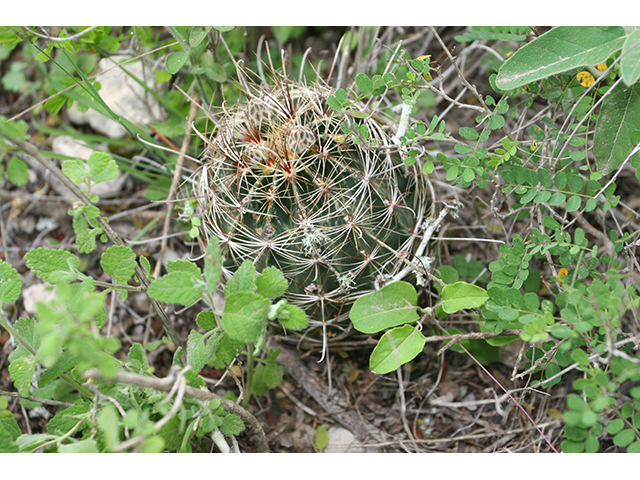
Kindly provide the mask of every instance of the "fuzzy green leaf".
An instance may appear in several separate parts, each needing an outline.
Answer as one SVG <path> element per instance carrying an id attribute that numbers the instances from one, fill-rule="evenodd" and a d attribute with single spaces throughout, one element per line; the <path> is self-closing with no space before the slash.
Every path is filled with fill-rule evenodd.
<path id="1" fill-rule="evenodd" d="M 225 309 L 221 321 L 223 327 L 226 333 L 232 338 L 244 342 L 252 342 L 257 341 L 264 332 L 267 324 L 266 315 L 271 304 L 270 300 L 256 293 L 242 292 L 238 292 L 227 296 L 226 300 Z"/>
<path id="2" fill-rule="evenodd" d="M 76 280 L 79 275 L 78 267 L 79 263 L 78 257 L 65 250 L 57 250 L 53 249 L 37 248 L 28 252 L 25 256 L 26 264 L 36 276 L 45 282 L 54 283 Z"/>
<path id="3" fill-rule="evenodd" d="M 13 155 L 9 160 L 7 164 L 6 172 L 8 177 L 10 181 L 14 183 L 18 186 L 24 186 L 28 181 L 29 177 L 28 168 L 28 164 L 21 159 Z"/>
<path id="4" fill-rule="evenodd" d="M 386 332 L 381 338 L 371 354 L 370 361 L 370 369 L 376 373 L 383 374 L 396 370 L 400 366 L 414 359 L 422 350 L 427 340 L 418 329 L 410 325 L 405 325 L 402 327 L 395 328 Z"/>
<path id="5" fill-rule="evenodd" d="M 96 248 L 96 236 L 102 233 L 102 228 L 90 228 L 89 224 L 85 218 L 81 215 L 77 215 L 73 217 L 72 224 L 77 237 L 76 242 L 78 245 L 78 251 L 81 253 L 92 253 Z"/>
<path id="6" fill-rule="evenodd" d="M 195 330 L 191 330 L 188 337 L 187 344 L 187 364 L 191 366 L 195 372 L 199 372 L 206 364 L 208 359 L 208 355 L 205 343 L 205 336 Z"/>
<path id="7" fill-rule="evenodd" d="M 217 327 L 217 324 L 214 313 L 211 311 L 204 310 L 204 311 L 199 312 L 196 318 L 196 322 L 198 326 L 204 330 L 211 330 Z"/>
<path id="8" fill-rule="evenodd" d="M 350 312 L 350 317 L 355 329 L 363 333 L 374 333 L 418 320 L 419 316 L 417 312 L 417 292 L 411 284 L 399 281 L 390 284 L 377 291 L 359 298 L 354 304 Z"/>
<path id="9" fill-rule="evenodd" d="M 29 395 L 31 386 L 35 372 L 37 361 L 34 356 L 29 355 L 13 359 L 9 365 L 8 369 L 10 377 L 19 393 L 24 396 Z"/>
<path id="10" fill-rule="evenodd" d="M 292 330 L 302 330 L 308 326 L 308 318 L 306 313 L 300 308 L 296 306 L 288 304 L 284 304 L 278 312 L 277 320 L 286 328 Z"/>
<path id="11" fill-rule="evenodd" d="M 240 266 L 236 271 L 231 279 L 230 278 L 225 286 L 224 292 L 226 296 L 240 292 L 247 292 L 252 293 L 257 291 L 257 277 L 255 268 L 251 260 L 247 259 Z"/>
<path id="12" fill-rule="evenodd" d="M 139 373 L 146 373 L 149 369 L 149 365 L 148 360 L 145 353 L 144 347 L 139 343 L 135 342 L 131 346 L 129 350 L 128 356 L 131 362 L 131 366 L 138 370 Z"/>
<path id="13" fill-rule="evenodd" d="M 189 306 L 196 302 L 200 298 L 202 289 L 202 280 L 190 272 L 182 271 L 172 271 L 166 275 L 157 279 L 149 286 L 148 293 L 151 297 L 159 301 L 167 303 L 177 303 L 182 305 Z"/>
<path id="14" fill-rule="evenodd" d="M 621 165 L 635 146 L 634 132 L 640 131 L 640 83 L 626 88 L 618 88 L 608 97 L 604 101 L 596 124 L 594 136 L 594 155 L 598 171 L 604 175 L 609 174 Z"/>
<path id="15" fill-rule="evenodd" d="M 279 349 L 270 349 L 266 360 L 254 371 L 254 392 L 258 395 L 262 395 L 268 390 L 274 388 L 283 380 L 284 368 L 277 364 L 276 360 L 281 350 Z"/>
<path id="16" fill-rule="evenodd" d="M 0 260 L 0 302 L 12 303 L 16 301 L 20 294 L 22 286 L 20 276 L 16 270 L 9 264 L 3 260 Z"/>
<path id="17" fill-rule="evenodd" d="M 242 420 L 238 415 L 234 414 L 227 414 L 223 419 L 220 429 L 224 434 L 229 435 L 238 435 L 246 428 Z"/>
<path id="18" fill-rule="evenodd" d="M 107 450 L 111 451 L 115 445 L 119 444 L 120 438 L 120 417 L 116 408 L 111 405 L 103 406 L 98 413 L 96 420 L 98 429 L 103 433 L 103 437 Z"/>
<path id="19" fill-rule="evenodd" d="M 523 45 L 500 67 L 496 81 L 497 87 L 503 90 L 510 90 L 547 77 L 587 65 L 596 65 L 605 61 L 613 53 L 622 48 L 625 38 L 625 32 L 622 27 L 580 26 L 561 26 L 552 29 L 530 42 Z"/>
<path id="20" fill-rule="evenodd" d="M 288 283 L 281 271 L 274 267 L 267 267 L 259 274 L 256 280 L 257 288 L 257 293 L 258 293 L 268 298 L 273 299 L 283 295 L 288 287 Z"/>
<path id="21" fill-rule="evenodd" d="M 109 154 L 104 152 L 95 152 L 86 160 L 75 159 L 65 161 L 62 165 L 62 170 L 64 174 L 70 178 L 73 182 L 77 184 L 85 182 L 89 182 L 93 184 L 113 179 L 117 176 L 117 164 Z"/>
<path id="22" fill-rule="evenodd" d="M 74 443 L 62 444 L 58 446 L 58 453 L 99 453 L 98 446 L 95 440 L 91 439 L 87 439 L 85 440 L 75 441 Z"/>
<path id="23" fill-rule="evenodd" d="M 136 266 L 136 256 L 132 249 L 129 247 L 121 245 L 115 245 L 108 248 L 102 255 L 100 264 L 107 275 L 111 275 L 116 282 L 121 283 L 127 282 L 134 274 Z"/>

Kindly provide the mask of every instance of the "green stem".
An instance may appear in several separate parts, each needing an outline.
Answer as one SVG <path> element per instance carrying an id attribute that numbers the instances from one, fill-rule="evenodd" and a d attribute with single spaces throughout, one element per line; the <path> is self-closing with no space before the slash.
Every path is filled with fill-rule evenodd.
<path id="1" fill-rule="evenodd" d="M 247 370 L 247 381 L 245 391 L 245 395 L 242 402 L 242 407 L 246 409 L 248 408 L 249 403 L 253 390 L 252 384 L 253 384 L 254 365 L 254 361 L 253 344 L 251 343 L 247 345 L 248 349 Z"/>

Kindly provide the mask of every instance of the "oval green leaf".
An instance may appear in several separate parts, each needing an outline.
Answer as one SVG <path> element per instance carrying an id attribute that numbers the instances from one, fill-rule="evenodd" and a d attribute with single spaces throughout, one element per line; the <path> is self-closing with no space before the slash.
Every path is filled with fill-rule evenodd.
<path id="1" fill-rule="evenodd" d="M 386 332 L 379 341 L 370 358 L 370 367 L 373 372 L 380 374 L 385 374 L 395 370 L 400 366 L 414 359 L 422 350 L 427 340 L 418 329 L 410 325 L 406 325 Z"/>
<path id="2" fill-rule="evenodd" d="M 604 101 L 596 124 L 594 136 L 594 153 L 596 165 L 600 173 L 607 175 L 620 166 L 631 152 L 635 145 L 633 132 L 640 129 L 640 83 L 627 88 L 618 88 Z"/>
<path id="3" fill-rule="evenodd" d="M 447 285 L 443 288 L 442 296 L 443 300 L 442 307 L 447 314 L 454 313 L 460 310 L 473 308 L 477 308 L 484 304 L 488 297 L 487 291 L 480 287 L 464 282 L 457 282 L 453 284 Z"/>
<path id="4" fill-rule="evenodd" d="M 411 284 L 399 281 L 390 284 L 377 291 L 360 298 L 355 302 L 350 312 L 350 317 L 355 329 L 363 333 L 376 333 L 396 326 L 414 322 L 420 318 L 417 312 L 417 292 Z"/>

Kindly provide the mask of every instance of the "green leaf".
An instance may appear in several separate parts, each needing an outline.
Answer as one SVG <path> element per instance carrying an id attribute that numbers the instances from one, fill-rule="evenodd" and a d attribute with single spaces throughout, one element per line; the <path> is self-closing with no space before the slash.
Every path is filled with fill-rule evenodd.
<path id="1" fill-rule="evenodd" d="M 620 447 L 625 447 L 632 443 L 636 438 L 635 432 L 630 429 L 625 429 L 616 434 L 613 439 L 614 444 Z"/>
<path id="2" fill-rule="evenodd" d="M 92 253 L 96 248 L 96 236 L 102 233 L 102 228 L 90 228 L 89 224 L 85 218 L 81 215 L 77 215 L 73 217 L 72 224 L 77 237 L 76 242 L 78 245 L 78 251 L 81 253 Z"/>
<path id="3" fill-rule="evenodd" d="M 572 212 L 576 211 L 580 208 L 581 204 L 581 197 L 578 195 L 574 195 L 567 200 L 565 208 L 567 212 Z"/>
<path id="4" fill-rule="evenodd" d="M 25 256 L 26 264 L 36 276 L 45 282 L 54 283 L 76 280 L 80 274 L 78 270 L 79 260 L 75 255 L 65 250 L 60 250 L 41 248 L 28 251 Z"/>
<path id="5" fill-rule="evenodd" d="M 443 300 L 442 305 L 443 310 L 447 313 L 454 313 L 460 310 L 481 307 L 488 298 L 487 291 L 480 287 L 464 282 L 457 282 L 453 284 L 447 285 L 443 288 L 442 296 Z"/>
<path id="6" fill-rule="evenodd" d="M 254 371 L 254 392 L 258 395 L 263 395 L 268 390 L 276 387 L 283 380 L 284 368 L 278 365 L 276 360 L 281 350 L 279 349 L 270 349 L 268 355 L 263 364 L 262 364 Z"/>
<path id="7" fill-rule="evenodd" d="M 188 337 L 187 344 L 187 364 L 191 366 L 195 372 L 200 372 L 207 362 L 208 358 L 208 353 L 205 344 L 205 336 L 195 330 L 191 330 Z"/>
<path id="8" fill-rule="evenodd" d="M 636 84 L 630 87 L 624 88 L 619 87 L 604 100 L 595 128 L 594 139 L 594 153 L 597 170 L 604 175 L 610 173 L 620 166 L 635 146 L 634 132 L 640 129 L 640 84 Z"/>
<path id="9" fill-rule="evenodd" d="M 138 373 L 146 373 L 149 369 L 149 365 L 148 360 L 145 353 L 144 347 L 139 343 L 135 342 L 131 346 L 129 350 L 128 356 L 131 362 L 131 366 L 138 370 Z"/>
<path id="10" fill-rule="evenodd" d="M 118 172 L 118 168 L 116 162 L 111 156 L 111 155 L 105 152 L 93 152 L 87 161 L 89 168 L 89 173 L 92 183 L 97 183 L 107 181 L 116 178 Z"/>
<path id="11" fill-rule="evenodd" d="M 86 439 L 67 444 L 62 444 L 58 446 L 58 453 L 99 453 L 98 447 L 96 441 L 92 439 Z"/>
<path id="12" fill-rule="evenodd" d="M 95 152 L 86 160 L 75 159 L 65 161 L 62 165 L 62 170 L 64 174 L 77 184 L 85 182 L 97 183 L 113 179 L 117 176 L 117 165 L 109 153 L 101 152 Z"/>
<path id="13" fill-rule="evenodd" d="M 468 127 L 460 127 L 459 130 L 459 134 L 464 138 L 470 140 L 476 140 L 479 138 L 479 134 L 475 129 Z"/>
<path id="14" fill-rule="evenodd" d="M 175 75 L 186 63 L 188 59 L 189 53 L 185 51 L 181 51 L 179 52 L 173 52 L 167 55 L 165 62 L 165 68 L 170 74 Z"/>
<path id="15" fill-rule="evenodd" d="M 184 271 L 173 271 L 157 279 L 149 286 L 148 293 L 151 297 L 159 301 L 167 303 L 176 303 L 187 306 L 191 305 L 200 299 L 202 287 L 200 279 L 192 274 Z"/>
<path id="16" fill-rule="evenodd" d="M 245 342 L 253 342 L 258 340 L 264 332 L 267 324 L 266 315 L 271 304 L 270 300 L 256 293 L 242 292 L 238 292 L 227 296 L 226 300 L 225 309 L 221 321 L 223 327 L 225 331 L 231 338 Z"/>
<path id="17" fill-rule="evenodd" d="M 110 451 L 120 442 L 120 417 L 116 408 L 111 405 L 103 406 L 98 413 L 96 420 L 98 428 L 103 434 L 106 449 Z"/>
<path id="18" fill-rule="evenodd" d="M 366 295 L 358 299 L 352 307 L 349 315 L 355 329 L 363 333 L 374 333 L 400 325 L 417 321 L 419 317 L 417 310 L 417 292 L 411 284 L 399 281 L 389 284 L 377 291 Z"/>
<path id="19" fill-rule="evenodd" d="M 242 263 L 233 276 L 227 283 L 224 290 L 225 295 L 228 296 L 240 292 L 245 292 L 252 293 L 257 291 L 257 277 L 255 268 L 251 260 L 247 259 Z"/>
<path id="20" fill-rule="evenodd" d="M 136 264 L 136 255 L 131 248 L 123 245 L 115 245 L 108 248 L 102 255 L 100 263 L 105 273 L 113 277 L 114 281 L 118 283 L 125 283 L 132 277 L 135 272 Z"/>
<path id="21" fill-rule="evenodd" d="M 16 156 L 12 156 L 9 160 L 7 164 L 6 172 L 9 180 L 18 186 L 24 186 L 28 181 L 29 177 L 28 168 L 28 164 L 24 161 Z"/>
<path id="22" fill-rule="evenodd" d="M 358 73 L 355 77 L 356 84 L 361 92 L 366 95 L 370 94 L 373 89 L 373 83 L 369 76 L 363 73 Z"/>
<path id="23" fill-rule="evenodd" d="M 373 372 L 380 374 L 385 374 L 395 370 L 400 366 L 414 359 L 422 350 L 427 340 L 418 329 L 410 325 L 405 325 L 385 332 L 372 352 L 370 359 L 370 367 Z"/>
<path id="24" fill-rule="evenodd" d="M 630 86 L 637 82 L 640 77 L 640 29 L 635 29 L 629 33 L 625 42 L 622 48 L 623 55 L 620 61 L 620 70 L 624 83 L 628 86 Z"/>
<path id="25" fill-rule="evenodd" d="M 246 428 L 242 420 L 238 415 L 234 414 L 227 414 L 223 419 L 220 428 L 223 434 L 230 435 L 239 435 Z"/>
<path id="26" fill-rule="evenodd" d="M 3 260 L 0 259 L 0 302 L 12 303 L 16 301 L 20 294 L 22 286 L 20 276 L 16 270 L 9 264 Z"/>
<path id="27" fill-rule="evenodd" d="M 288 287 L 288 283 L 282 272 L 275 267 L 267 267 L 259 274 L 256 280 L 257 288 L 257 293 L 258 293 L 268 298 L 273 299 L 283 295 Z"/>
<path id="28" fill-rule="evenodd" d="M 217 327 L 217 324 L 214 313 L 211 311 L 204 310 L 204 311 L 199 312 L 196 318 L 196 322 L 198 326 L 204 330 L 212 330 Z"/>
<path id="29" fill-rule="evenodd" d="M 323 426 L 319 425 L 316 429 L 314 441 L 314 445 L 317 450 L 321 452 L 327 447 L 329 439 L 328 433 L 327 429 Z"/>
<path id="30" fill-rule="evenodd" d="M 608 57 L 616 51 L 621 49 L 625 40 L 625 32 L 622 27 L 582 26 L 561 26 L 552 29 L 530 42 L 523 45 L 499 68 L 496 83 L 497 87 L 503 90 L 510 90 L 547 77 L 587 65 L 596 65 L 606 61 Z"/>
<path id="31" fill-rule="evenodd" d="M 24 396 L 29 395 L 37 363 L 36 358 L 32 355 L 25 356 L 13 359 L 9 365 L 8 369 L 10 377 L 19 393 Z"/>
<path id="32" fill-rule="evenodd" d="M 308 326 L 308 316 L 302 309 L 296 306 L 288 304 L 284 304 L 278 312 L 277 319 L 285 328 L 292 330 L 302 330 Z"/>

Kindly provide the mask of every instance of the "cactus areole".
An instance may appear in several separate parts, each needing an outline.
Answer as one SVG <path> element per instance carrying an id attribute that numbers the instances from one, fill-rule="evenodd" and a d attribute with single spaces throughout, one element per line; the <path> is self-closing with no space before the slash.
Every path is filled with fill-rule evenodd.
<path id="1" fill-rule="evenodd" d="M 204 165 L 193 182 L 205 234 L 219 238 L 227 277 L 246 259 L 251 259 L 258 270 L 274 265 L 283 272 L 289 283 L 287 300 L 305 310 L 311 321 L 334 322 L 346 317 L 351 304 L 359 297 L 382 286 L 404 267 L 398 254 L 413 253 L 420 240 L 420 230 L 431 204 L 425 179 L 416 168 L 405 166 L 384 127 L 371 116 L 356 118 L 347 112 L 334 112 L 325 102 L 333 89 L 321 83 L 306 85 L 276 74 L 271 85 L 251 86 L 245 93 L 248 99 L 224 110 L 207 145 Z M 344 125 L 365 125 L 359 134 L 345 133 Z"/>

